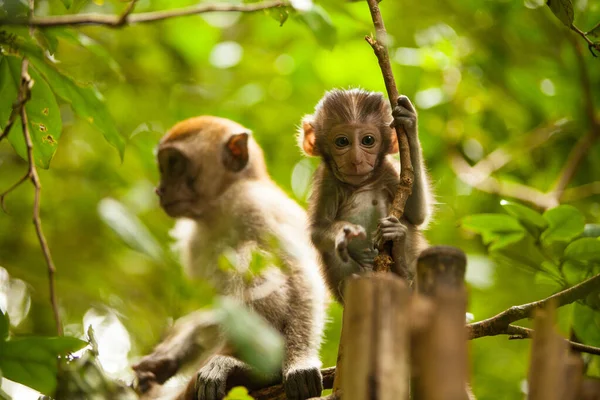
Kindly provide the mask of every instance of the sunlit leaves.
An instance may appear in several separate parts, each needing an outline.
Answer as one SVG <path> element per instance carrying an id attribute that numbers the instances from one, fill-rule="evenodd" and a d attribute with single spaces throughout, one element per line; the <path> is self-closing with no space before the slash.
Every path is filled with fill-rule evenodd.
<path id="1" fill-rule="evenodd" d="M 121 203 L 113 199 L 107 198 L 99 202 L 98 211 L 103 221 L 130 247 L 148 256 L 155 261 L 159 262 L 163 261 L 163 253 L 162 249 L 156 240 L 139 219 Z"/>
<path id="2" fill-rule="evenodd" d="M 544 219 L 540 213 L 527 207 L 517 203 L 506 201 L 502 201 L 502 206 L 506 211 L 509 214 L 516 218 L 532 232 L 536 237 L 542 229 L 543 230 L 548 226 L 548 222 Z"/>
<path id="3" fill-rule="evenodd" d="M 574 330 L 577 336 L 583 343 L 594 346 L 600 347 L 600 313 L 597 311 L 581 303 L 575 303 L 573 310 L 573 320 Z"/>
<path id="4" fill-rule="evenodd" d="M 573 22 L 574 18 L 574 14 L 572 2 L 571 0 L 548 0 L 547 3 L 548 6 L 554 14 L 562 23 L 568 27 L 570 27 Z"/>
<path id="5" fill-rule="evenodd" d="M 587 261 L 600 261 L 600 240 L 593 238 L 581 238 L 569 244 L 566 248 L 564 253 L 565 257 L 572 260 Z"/>
<path id="6" fill-rule="evenodd" d="M 125 140 L 117 130 L 104 103 L 99 94 L 93 87 L 87 87 L 81 86 L 73 80 L 60 72 L 51 65 L 39 54 L 35 53 L 30 56 L 32 62 L 48 81 L 56 94 L 71 105 L 76 114 L 84 119 L 98 129 L 104 136 L 109 143 L 116 147 L 122 158 L 125 146 Z"/>
<path id="7" fill-rule="evenodd" d="M 58 357 L 77 351 L 85 346 L 87 342 L 71 337 L 24 337 L 0 342 L 0 368 L 6 378 L 33 388 L 45 394 L 52 394 L 57 384 L 56 378 Z"/>
<path id="8" fill-rule="evenodd" d="M 217 301 L 217 310 L 220 314 L 222 326 L 228 342 L 232 344 L 240 359 L 253 367 L 259 374 L 267 376 L 275 374 L 280 370 L 283 357 L 283 338 L 266 320 L 234 299 L 223 297 Z"/>
<path id="9" fill-rule="evenodd" d="M 243 387 L 233 387 L 227 395 L 224 400 L 253 400 L 253 397 L 250 396 L 247 389 Z"/>
<path id="10" fill-rule="evenodd" d="M 41 76 L 35 69 L 30 67 L 29 74 L 34 82 L 31 92 L 31 97 L 25 106 L 28 128 L 33 144 L 33 157 L 37 166 L 44 168 L 49 168 L 50 162 L 57 148 L 58 141 L 62 131 L 62 122 L 57 102 L 51 89 Z M 12 105 L 7 107 L 5 103 L 16 102 L 21 79 L 21 58 L 9 56 L 0 56 L 0 98 L 4 99 L 3 103 L 4 107 L 0 107 L 0 124 L 4 125 L 12 110 Z M 27 149 L 19 118 L 14 124 L 8 139 L 15 150 L 23 159 L 27 159 Z"/>
<path id="11" fill-rule="evenodd" d="M 548 228 L 543 232 L 541 237 L 542 241 L 548 244 L 551 244 L 555 242 L 568 242 L 582 234 L 584 230 L 585 221 L 583 216 L 575 207 L 567 205 L 562 205 L 546 211 L 543 215 L 544 219 L 548 222 Z"/>

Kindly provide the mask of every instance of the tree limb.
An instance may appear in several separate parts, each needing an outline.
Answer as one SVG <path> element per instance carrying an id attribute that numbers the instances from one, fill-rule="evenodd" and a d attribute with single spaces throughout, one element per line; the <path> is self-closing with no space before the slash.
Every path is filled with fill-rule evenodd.
<path id="1" fill-rule="evenodd" d="M 529 339 L 533 338 L 534 330 L 527 328 L 519 326 L 513 325 L 509 325 L 506 330 L 503 334 L 510 335 L 509 340 L 522 339 Z M 569 344 L 572 349 L 577 351 L 596 355 L 600 355 L 600 348 L 595 347 L 572 341 L 565 339 Z"/>
<path id="2" fill-rule="evenodd" d="M 272 386 L 253 391 L 249 393 L 255 400 L 285 400 L 286 398 L 284 389 L 283 384 L 277 384 Z M 324 389 L 332 389 L 333 383 L 336 367 L 330 367 L 321 370 L 322 375 L 323 379 L 323 385 Z"/>
<path id="3" fill-rule="evenodd" d="M 101 25 L 117 28 L 130 24 L 153 22 L 178 17 L 213 12 L 255 12 L 268 9 L 282 7 L 286 6 L 289 3 L 279 0 L 274 0 L 261 3 L 247 4 L 224 4 L 220 3 L 212 4 L 201 4 L 194 6 L 167 10 L 130 14 L 133 10 L 135 1 L 132 1 L 121 15 L 85 14 L 66 15 L 42 17 L 32 17 L 27 19 L 17 18 L 0 20 L 0 25 L 18 25 L 42 28 L 62 26 Z"/>
<path id="4" fill-rule="evenodd" d="M 468 334 L 470 339 L 473 339 L 485 336 L 493 336 L 499 334 L 505 334 L 510 324 L 519 320 L 530 317 L 535 309 L 543 307 L 550 301 L 555 301 L 558 307 L 572 303 L 585 297 L 589 294 L 595 291 L 600 291 L 600 273 L 591 278 L 542 300 L 518 306 L 513 306 L 497 315 L 488 319 L 467 325 Z"/>
<path id="5" fill-rule="evenodd" d="M 396 86 L 386 45 L 388 41 L 387 34 L 379 8 L 377 0 L 367 0 L 375 29 L 375 37 L 367 36 L 364 38 L 371 46 L 378 60 L 383 77 L 391 107 L 393 108 L 397 105 L 398 93 Z M 406 132 L 401 124 L 396 124 L 395 126 L 399 147 L 401 169 L 400 176 L 400 183 L 390 211 L 390 215 L 399 218 L 403 215 L 406 202 L 412 192 L 412 188 L 414 177 L 414 173 L 410 155 L 410 149 Z M 389 271 L 393 262 L 388 250 L 382 254 L 378 255 L 375 260 L 374 271 Z"/>

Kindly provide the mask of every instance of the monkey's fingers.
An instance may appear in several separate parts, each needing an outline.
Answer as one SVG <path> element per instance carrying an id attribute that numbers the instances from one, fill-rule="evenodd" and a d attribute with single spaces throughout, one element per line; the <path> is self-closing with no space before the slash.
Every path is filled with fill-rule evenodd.
<path id="1" fill-rule="evenodd" d="M 152 372 L 146 371 L 136 371 L 136 382 L 134 382 L 134 389 L 139 393 L 145 393 L 149 391 L 156 382 L 156 376 Z"/>
<path id="2" fill-rule="evenodd" d="M 400 222 L 398 218 L 391 216 L 381 219 L 380 218 L 379 225 L 380 227 L 384 227 L 395 226 L 399 224 L 400 224 Z"/>
<path id="3" fill-rule="evenodd" d="M 408 97 L 404 95 L 400 95 L 397 100 L 397 105 L 405 108 L 415 113 L 416 111 L 413 105 Z"/>
<path id="4" fill-rule="evenodd" d="M 338 255 L 343 262 L 348 262 L 350 257 L 347 248 L 347 242 L 345 241 L 341 241 L 336 247 L 336 248 Z"/>

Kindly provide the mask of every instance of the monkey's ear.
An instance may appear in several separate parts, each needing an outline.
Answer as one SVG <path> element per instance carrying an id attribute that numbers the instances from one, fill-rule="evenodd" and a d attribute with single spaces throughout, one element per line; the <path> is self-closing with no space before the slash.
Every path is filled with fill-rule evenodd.
<path id="1" fill-rule="evenodd" d="M 391 137 L 390 146 L 388 152 L 388 154 L 397 154 L 399 151 L 399 147 L 397 135 L 395 128 L 391 128 Z"/>
<path id="2" fill-rule="evenodd" d="M 320 155 L 315 145 L 316 141 L 316 137 L 314 128 L 313 123 L 314 120 L 312 115 L 307 115 L 302 119 L 298 137 L 298 143 L 300 147 L 306 155 L 311 156 L 318 156 Z"/>
<path id="3" fill-rule="evenodd" d="M 239 172 L 247 165 L 249 158 L 248 146 L 249 134 L 248 132 L 241 133 L 232 135 L 226 144 L 223 150 L 223 163 L 226 168 L 234 172 Z"/>

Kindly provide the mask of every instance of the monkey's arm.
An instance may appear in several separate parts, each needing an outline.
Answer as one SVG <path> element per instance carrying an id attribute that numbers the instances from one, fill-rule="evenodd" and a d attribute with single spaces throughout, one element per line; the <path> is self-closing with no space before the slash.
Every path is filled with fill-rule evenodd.
<path id="1" fill-rule="evenodd" d="M 417 226 L 423 224 L 429 216 L 431 199 L 430 188 L 423 160 L 421 146 L 418 135 L 417 116 L 415 109 L 407 96 L 400 96 L 398 100 L 398 106 L 394 107 L 393 114 L 394 120 L 402 125 L 407 133 L 410 150 L 410 155 L 414 173 L 414 181 L 411 194 L 407 200 L 404 213 L 404 217 L 411 223 Z"/>
<path id="2" fill-rule="evenodd" d="M 173 376 L 184 365 L 193 361 L 200 362 L 225 347 L 213 313 L 205 311 L 197 311 L 176 321 L 168 336 L 159 344 L 151 354 L 142 358 L 140 362 L 133 366 L 137 377 L 138 390 L 143 393 L 150 389 L 156 383 L 161 384 Z"/>

